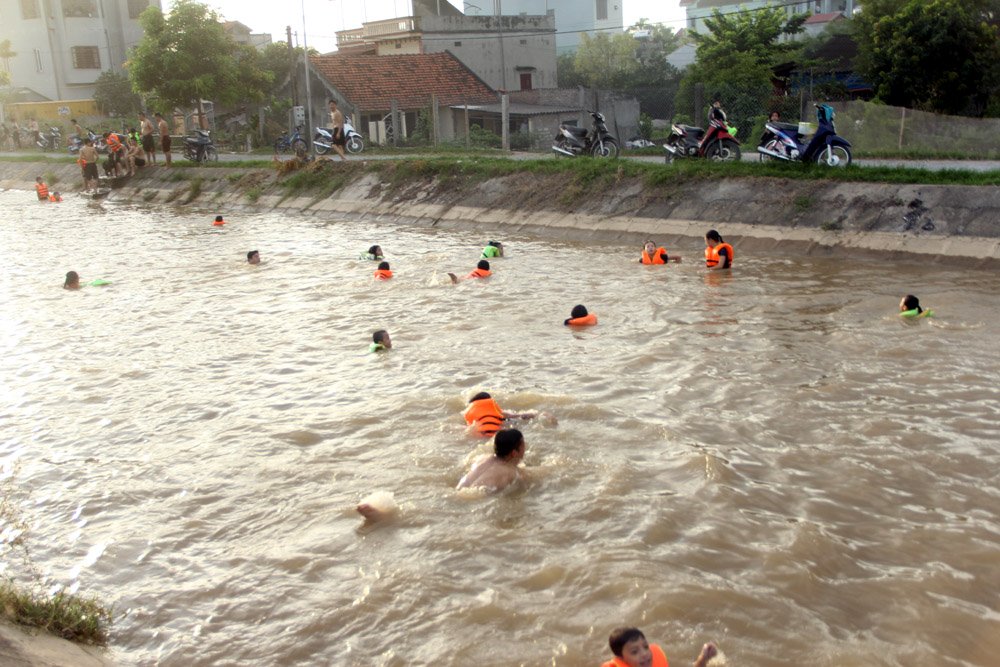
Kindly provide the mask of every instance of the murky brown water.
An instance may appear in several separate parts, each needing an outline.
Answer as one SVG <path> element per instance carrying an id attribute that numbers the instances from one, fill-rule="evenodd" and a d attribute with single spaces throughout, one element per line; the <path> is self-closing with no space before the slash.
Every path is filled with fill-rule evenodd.
<path id="1" fill-rule="evenodd" d="M 679 664 L 689 664 L 702 640 L 718 640 L 731 665 L 1000 665 L 1000 418 L 1000 281 L 995 273 L 930 266 L 740 255 L 733 275 L 707 275 L 696 260 L 667 267 L 639 267 L 636 249 L 506 238 L 510 252 L 489 284 L 440 285 L 441 271 L 470 269 L 490 231 L 461 233 L 403 228 L 381 222 L 321 220 L 282 214 L 232 215 L 223 231 L 209 226 L 214 211 L 177 214 L 113 203 L 90 209 L 80 198 L 42 207 L 28 193 L 0 192 L 2 402 L 0 453 L 29 494 L 35 556 L 56 583 L 112 601 L 119 612 L 111 654 L 124 665 L 595 665 L 607 657 L 606 633 L 623 623 L 640 625 Z M 488 389 L 508 408 L 550 410 L 560 423 L 525 425 L 535 482 L 500 497 L 468 500 L 452 492 L 471 452 L 487 447 L 465 434 L 459 413 L 470 391 Z M 352 505 L 377 488 L 394 491 L 404 510 L 395 524 L 363 528 Z M 942 317 L 908 327 L 892 314 L 906 291 L 914 291 Z M 371 283 L 372 265 L 352 259 L 372 242 L 381 242 L 398 277 L 388 284 Z M 576 302 L 586 303 L 602 320 L 598 328 L 574 334 L 560 325 Z M 115 284 L 69 294 L 59 287 L 68 269 Z M 388 327 L 397 349 L 384 356 L 365 355 L 370 333 Z M 250 248 L 260 248 L 265 264 L 248 268 L 243 259 Z M 677 250 L 695 260 L 702 250 L 697 241 Z"/>

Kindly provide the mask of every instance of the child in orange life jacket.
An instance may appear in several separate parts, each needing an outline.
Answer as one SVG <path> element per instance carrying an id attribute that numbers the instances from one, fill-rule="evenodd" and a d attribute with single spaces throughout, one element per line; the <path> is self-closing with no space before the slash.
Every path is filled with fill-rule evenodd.
<path id="1" fill-rule="evenodd" d="M 391 270 L 388 262 L 383 261 L 378 265 L 377 269 L 374 273 L 374 278 L 377 280 L 388 280 L 392 278 L 393 274 Z"/>
<path id="2" fill-rule="evenodd" d="M 519 466 L 524 457 L 526 446 L 522 433 L 516 429 L 506 429 L 497 432 L 494 438 L 494 454 L 481 457 L 474 463 L 467 474 L 462 477 L 456 488 L 478 488 L 494 493 L 503 490 L 522 476 Z"/>
<path id="3" fill-rule="evenodd" d="M 480 260 L 477 264 L 477 268 L 462 278 L 465 279 L 479 279 L 491 277 L 491 272 L 490 263 L 486 260 Z M 448 273 L 453 283 L 457 283 L 459 279 L 454 273 Z"/>
<path id="4" fill-rule="evenodd" d="M 48 201 L 49 197 L 49 192 L 47 186 L 40 175 L 36 179 L 36 190 L 37 196 L 39 201 Z"/>
<path id="5" fill-rule="evenodd" d="M 61 194 L 57 191 L 53 191 L 49 196 L 49 201 L 54 202 L 62 202 Z"/>
<path id="6" fill-rule="evenodd" d="M 667 251 L 662 247 L 657 247 L 651 240 L 647 240 L 644 245 L 643 251 L 639 261 L 643 265 L 658 264 L 665 264 L 670 261 L 678 262 L 682 261 L 680 256 L 668 256 Z"/>
<path id="7" fill-rule="evenodd" d="M 213 223 L 213 226 L 223 226 L 226 224 L 222 215 L 217 215 Z"/>
<path id="8" fill-rule="evenodd" d="M 589 313 L 587 309 L 584 305 L 575 305 L 571 312 L 571 317 L 563 322 L 565 326 L 588 326 L 597 324 L 597 319 L 595 315 Z"/>
<path id="9" fill-rule="evenodd" d="M 729 244 L 724 242 L 718 231 L 714 230 L 709 230 L 705 236 L 706 245 L 705 254 L 706 266 L 709 270 L 730 269 L 734 258 L 734 252 L 733 247 Z"/>
<path id="10" fill-rule="evenodd" d="M 612 631 L 609 638 L 609 645 L 615 656 L 612 660 L 603 663 L 602 667 L 668 667 L 668 661 L 662 649 L 656 644 L 649 644 L 640 629 L 632 627 L 621 627 Z M 706 667 L 711 659 L 717 655 L 718 651 L 713 643 L 705 643 L 693 667 Z"/>
<path id="11" fill-rule="evenodd" d="M 467 424 L 480 435 L 488 437 L 500 430 L 503 422 L 509 419 L 530 419 L 538 415 L 534 412 L 522 413 L 509 413 L 502 410 L 488 392 L 480 392 L 473 396 L 463 414 Z"/>

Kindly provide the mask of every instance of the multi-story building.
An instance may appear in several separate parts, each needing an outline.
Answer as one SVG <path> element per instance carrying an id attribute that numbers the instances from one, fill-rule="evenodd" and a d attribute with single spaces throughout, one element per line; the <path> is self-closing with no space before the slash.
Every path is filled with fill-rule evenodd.
<path id="1" fill-rule="evenodd" d="M 782 0 L 778 2 L 771 0 L 750 0 L 739 2 L 728 0 L 681 0 L 680 5 L 685 9 L 687 20 L 686 29 L 703 33 L 706 29 L 705 19 L 710 18 L 716 9 L 724 14 L 735 12 L 758 10 L 774 6 L 783 7 L 790 17 L 795 14 L 808 13 L 830 17 L 837 15 L 851 16 L 859 0 Z M 811 35 L 814 30 L 807 30 Z"/>
<path id="2" fill-rule="evenodd" d="M 555 13 L 556 49 L 558 54 L 575 51 L 581 42 L 581 35 L 585 33 L 592 35 L 596 32 L 603 31 L 611 33 L 623 31 L 623 0 L 464 0 L 465 13 L 470 16 L 491 15 L 546 14 L 551 11 Z"/>
<path id="3" fill-rule="evenodd" d="M 412 15 L 365 23 L 362 28 L 337 32 L 338 51 L 345 54 L 408 55 L 449 52 L 494 90 L 525 90 L 556 87 L 556 68 L 555 21 L 553 13 L 538 15 L 467 16 L 446 2 L 437 3 L 432 0 L 412 0 Z"/>
<path id="4" fill-rule="evenodd" d="M 121 71 L 129 49 L 140 41 L 143 33 L 138 21 L 139 15 L 149 6 L 161 7 L 161 0 L 0 0 L 0 41 L 10 40 L 12 49 L 17 55 L 0 64 L 8 69 L 12 86 L 21 92 L 20 100 L 28 101 L 88 99 L 93 96 L 96 80 L 103 71 Z"/>

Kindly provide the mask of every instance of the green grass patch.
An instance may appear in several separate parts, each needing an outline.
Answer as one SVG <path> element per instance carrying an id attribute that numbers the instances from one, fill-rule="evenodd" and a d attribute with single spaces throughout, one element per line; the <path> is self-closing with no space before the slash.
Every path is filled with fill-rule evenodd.
<path id="1" fill-rule="evenodd" d="M 96 599 L 62 593 L 49 597 L 17 586 L 8 581 L 0 583 L 0 608 L 5 618 L 17 624 L 41 629 L 65 639 L 84 644 L 107 645 L 108 631 L 113 619 L 112 610 L 104 606 Z"/>
<path id="2" fill-rule="evenodd" d="M 793 205 L 796 211 L 801 213 L 810 209 L 813 205 L 813 198 L 807 195 L 796 196 L 794 200 Z"/>
<path id="3" fill-rule="evenodd" d="M 252 204 L 257 202 L 262 194 L 262 188 L 255 186 L 248 189 L 245 194 L 247 201 Z"/>
<path id="4" fill-rule="evenodd" d="M 187 204 L 191 202 L 199 196 L 202 190 L 203 180 L 199 177 L 195 177 L 191 181 L 188 188 L 187 195 L 182 203 Z"/>
<path id="5" fill-rule="evenodd" d="M 0 161 L 6 162 L 25 163 L 38 163 L 61 164 L 76 164 L 76 158 L 69 156 L 60 156 L 58 157 L 34 154 L 27 155 L 7 156 L 0 157 Z"/>
<path id="6" fill-rule="evenodd" d="M 56 185 L 59 181 L 59 177 L 53 171 L 49 170 L 45 172 L 44 177 L 45 182 L 50 186 Z"/>

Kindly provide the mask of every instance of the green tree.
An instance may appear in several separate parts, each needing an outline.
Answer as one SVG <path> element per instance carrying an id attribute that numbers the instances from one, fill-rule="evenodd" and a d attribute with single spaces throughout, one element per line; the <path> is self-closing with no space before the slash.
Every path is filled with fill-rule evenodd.
<path id="1" fill-rule="evenodd" d="M 574 64 L 578 73 L 589 87 L 603 89 L 612 89 L 624 87 L 632 75 L 638 71 L 640 64 L 636 56 L 636 41 L 629 33 L 619 33 L 612 36 L 602 32 L 593 37 L 583 32 L 581 44 L 576 53 Z"/>
<path id="2" fill-rule="evenodd" d="M 257 51 L 248 45 L 235 43 L 225 32 L 215 11 L 195 0 L 178 0 L 168 17 L 158 7 L 150 6 L 139 17 L 145 36 L 131 53 L 127 66 L 133 89 L 140 94 L 153 97 L 160 103 L 170 107 L 185 107 L 193 103 L 200 105 L 201 99 L 210 99 L 224 105 L 258 101 L 263 98 L 273 76 L 261 68 Z"/>
<path id="3" fill-rule="evenodd" d="M 558 56 L 557 61 L 557 86 L 560 88 L 575 88 L 582 85 L 588 85 L 581 74 L 577 71 L 575 63 L 575 53 L 565 53 Z"/>
<path id="4" fill-rule="evenodd" d="M 94 95 L 94 99 L 98 107 L 103 113 L 113 116 L 133 116 L 143 109 L 140 97 L 134 92 L 129 78 L 125 74 L 109 71 L 104 71 L 97 80 Z"/>
<path id="5" fill-rule="evenodd" d="M 691 33 L 697 46 L 696 62 L 687 69 L 681 81 L 676 105 L 686 115 L 694 110 L 695 86 L 703 83 L 705 96 L 702 101 L 707 108 L 713 97 L 720 97 L 732 123 L 736 123 L 743 138 L 751 131 L 754 116 L 763 113 L 772 94 L 772 68 L 787 58 L 798 47 L 793 43 L 778 41 L 784 36 L 800 33 L 808 15 L 802 14 L 789 18 L 783 8 L 772 7 L 753 11 L 723 14 L 717 10 L 705 21 L 707 33 Z"/>
<path id="6" fill-rule="evenodd" d="M 997 23 L 1000 13 L 1000 0 L 867 0 L 863 11 L 855 21 L 859 53 L 859 71 L 875 85 L 879 99 L 889 104 L 951 114 L 982 115 L 997 100 L 1000 81 L 1000 40 Z"/>

